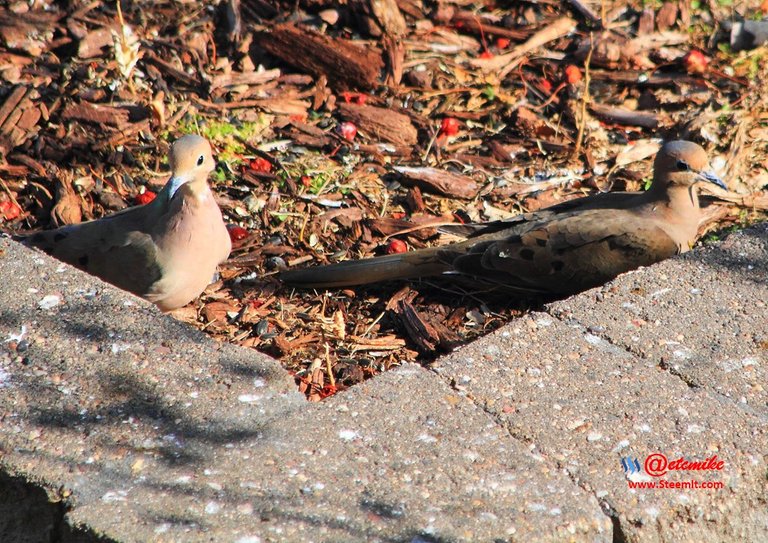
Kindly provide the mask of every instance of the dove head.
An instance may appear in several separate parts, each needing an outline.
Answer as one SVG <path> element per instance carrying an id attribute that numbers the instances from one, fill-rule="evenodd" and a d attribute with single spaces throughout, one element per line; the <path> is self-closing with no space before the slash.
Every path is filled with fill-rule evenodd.
<path id="1" fill-rule="evenodd" d="M 692 142 L 679 140 L 666 143 L 657 154 L 654 164 L 654 186 L 662 190 L 676 186 L 683 187 L 691 187 L 702 182 L 711 183 L 725 189 L 727 188 L 723 182 L 710 168 L 706 152 L 702 147 Z"/>
<path id="2" fill-rule="evenodd" d="M 187 184 L 195 192 L 201 191 L 207 187 L 207 178 L 209 174 L 215 167 L 215 163 L 210 145 L 205 138 L 195 135 L 185 135 L 174 142 L 171 148 L 169 158 L 172 174 L 172 178 L 168 181 L 169 187 L 169 198 L 171 198 L 181 186 Z"/>

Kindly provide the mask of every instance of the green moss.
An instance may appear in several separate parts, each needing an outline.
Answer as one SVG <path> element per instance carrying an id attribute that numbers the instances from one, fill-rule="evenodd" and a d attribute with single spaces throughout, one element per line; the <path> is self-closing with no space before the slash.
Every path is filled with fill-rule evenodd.
<path id="1" fill-rule="evenodd" d="M 270 120 L 267 115 L 260 115 L 257 122 L 242 121 L 231 119 L 207 120 L 199 115 L 187 115 L 178 122 L 178 131 L 185 133 L 193 133 L 201 135 L 213 143 L 220 151 L 219 159 L 229 161 L 240 158 L 239 156 L 246 152 L 246 142 L 253 145 L 259 141 L 262 133 L 268 128 Z"/>

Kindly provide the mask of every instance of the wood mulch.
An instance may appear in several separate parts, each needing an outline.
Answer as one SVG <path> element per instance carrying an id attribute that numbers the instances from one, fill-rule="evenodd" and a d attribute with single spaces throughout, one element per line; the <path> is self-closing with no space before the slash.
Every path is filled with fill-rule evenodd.
<path id="1" fill-rule="evenodd" d="M 211 180 L 229 226 L 235 248 L 220 277 L 197 301 L 173 314 L 216 337 L 279 357 L 310 400 L 318 400 L 408 360 L 427 363 L 438 355 L 499 327 L 539 301 L 501 300 L 434 280 L 319 292 L 283 288 L 274 271 L 450 242 L 436 230 L 439 224 L 499 219 L 598 191 L 643 189 L 648 184 L 651 160 L 662 139 L 685 138 L 703 143 L 732 191 L 712 193 L 702 231 L 738 226 L 763 218 L 768 205 L 766 164 L 768 133 L 766 48 L 731 51 L 725 21 L 763 16 L 758 3 L 704 2 L 487 2 L 399 0 L 224 0 L 217 2 L 61 2 L 7 1 L 0 11 L 0 228 L 20 233 L 95 218 L 150 200 L 167 178 L 167 144 L 183 133 L 201 133 L 217 148 L 219 165 Z"/>

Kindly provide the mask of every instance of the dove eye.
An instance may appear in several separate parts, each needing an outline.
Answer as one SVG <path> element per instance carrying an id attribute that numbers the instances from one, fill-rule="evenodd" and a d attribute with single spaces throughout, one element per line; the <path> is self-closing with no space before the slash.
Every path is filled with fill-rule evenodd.
<path id="1" fill-rule="evenodd" d="M 202 155 L 200 155 L 197 161 L 197 166 L 199 166 L 203 165 L 204 161 L 204 156 Z"/>
<path id="2" fill-rule="evenodd" d="M 678 160 L 677 163 L 677 168 L 681 171 L 686 171 L 690 170 L 690 167 L 688 163 L 683 160 Z"/>

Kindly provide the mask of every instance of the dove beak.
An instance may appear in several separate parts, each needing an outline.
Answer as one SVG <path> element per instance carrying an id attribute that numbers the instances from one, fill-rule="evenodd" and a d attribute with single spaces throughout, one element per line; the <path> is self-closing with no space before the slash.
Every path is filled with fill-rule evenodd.
<path id="1" fill-rule="evenodd" d="M 178 189 L 184 184 L 191 180 L 191 175 L 174 175 L 168 180 L 169 192 L 169 200 L 173 197 Z"/>
<path id="2" fill-rule="evenodd" d="M 715 185 L 725 190 L 729 190 L 725 184 L 714 172 L 710 171 L 702 171 L 698 173 L 701 180 Z"/>

